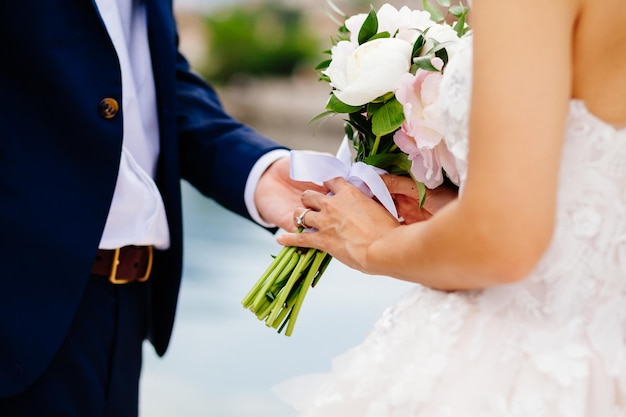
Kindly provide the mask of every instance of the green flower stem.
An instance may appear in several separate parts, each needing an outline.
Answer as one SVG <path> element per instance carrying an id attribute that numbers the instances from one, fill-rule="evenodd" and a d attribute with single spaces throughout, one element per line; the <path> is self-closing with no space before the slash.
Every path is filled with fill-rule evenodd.
<path id="1" fill-rule="evenodd" d="M 262 321 L 266 319 L 269 315 L 274 307 L 275 306 L 274 301 L 266 298 L 264 302 L 260 307 L 255 313 L 258 319 Z"/>
<path id="2" fill-rule="evenodd" d="M 278 307 L 273 309 L 267 320 L 268 324 L 271 326 L 276 319 L 280 312 L 280 308 L 284 305 L 287 298 L 292 288 L 300 276 L 303 270 L 307 267 L 313 256 L 313 251 L 309 250 L 307 253 L 300 257 L 295 268 L 291 272 L 290 276 L 286 284 L 279 293 L 273 303 Z"/>
<path id="3" fill-rule="evenodd" d="M 285 282 L 286 277 L 289 277 L 296 266 L 300 261 L 301 255 L 297 251 L 292 254 L 290 260 L 280 273 L 276 278 L 275 281 L 268 280 L 264 287 L 260 291 L 256 300 L 260 300 L 258 305 L 260 306 L 262 304 L 262 300 L 269 299 L 267 298 L 273 299 L 272 304 L 277 304 L 277 296 L 281 290 L 279 290 L 270 297 L 268 294 L 271 287 L 274 283 L 281 281 Z M 257 307 L 255 303 L 253 307 L 255 311 Z"/>
<path id="4" fill-rule="evenodd" d="M 416 179 L 412 172 L 409 169 L 408 173 L 412 179 L 416 184 L 418 192 L 419 204 L 419 208 L 421 209 L 422 208 L 426 198 L 426 189 L 424 183 L 421 182 Z"/>
<path id="5" fill-rule="evenodd" d="M 311 287 L 314 288 L 317 284 L 319 280 L 322 276 L 326 269 L 332 259 L 332 255 L 331 257 L 328 253 L 325 253 L 325 256 L 321 265 L 312 283 L 311 282 Z"/>
<path id="6" fill-rule="evenodd" d="M 301 286 L 301 290 L 292 309 L 285 333 L 286 336 L 291 336 L 300 310 L 309 287 L 310 287 L 313 280 L 318 274 L 319 269 L 326 256 L 327 253 L 316 250 L 309 250 L 310 253 L 315 252 L 315 258 Z"/>
<path id="7" fill-rule="evenodd" d="M 290 318 L 293 306 L 302 288 L 301 282 L 300 285 L 296 285 L 289 295 L 287 299 L 285 304 L 281 310 L 280 313 L 276 319 L 271 325 L 274 329 L 278 329 L 278 332 L 282 331 L 282 329 Z"/>
<path id="8" fill-rule="evenodd" d="M 262 321 L 267 319 L 272 312 L 277 306 L 276 298 L 275 294 L 278 294 L 286 282 L 286 280 L 280 280 L 284 284 L 280 285 L 274 284 L 271 290 L 263 292 L 261 293 L 265 295 L 260 303 L 250 310 L 254 312 L 258 319 Z M 290 270 L 296 265 L 298 255 L 294 254 L 295 258 L 292 256 L 292 260 L 282 272 L 279 278 L 284 275 L 288 275 Z"/>
<path id="9" fill-rule="evenodd" d="M 285 263 L 289 260 L 291 253 L 295 252 L 296 248 L 294 247 L 283 247 L 279 253 L 273 260 L 266 270 L 261 276 L 242 301 L 244 308 L 249 308 L 251 305 L 253 300 L 264 283 L 272 273 L 278 274 L 282 268 L 278 268 L 278 266 Z"/>
<path id="10" fill-rule="evenodd" d="M 369 156 L 376 155 L 377 153 L 381 138 L 380 134 L 379 136 L 378 134 L 376 137 Z"/>
<path id="11" fill-rule="evenodd" d="M 328 265 L 332 257 L 326 253 L 312 248 L 284 247 L 248 293 L 242 302 L 243 306 L 253 312 L 259 320 L 265 321 L 266 325 L 275 329 L 280 333 L 283 329 L 288 328 L 288 335 L 292 334 L 298 315 L 309 287 L 313 287 L 318 281 Z M 303 228 L 299 228 L 298 232 L 302 232 Z"/>
<path id="12" fill-rule="evenodd" d="M 294 310 L 290 309 L 288 310 L 288 314 L 285 320 L 282 322 L 280 326 L 277 330 L 278 333 L 281 333 L 282 331 L 288 323 L 290 319 L 292 311 Z"/>
<path id="13" fill-rule="evenodd" d="M 266 296 L 268 290 L 275 280 L 283 273 L 287 273 L 297 262 L 298 255 L 295 247 L 293 250 L 289 250 L 286 252 L 284 257 L 274 270 L 270 273 L 264 283 L 258 290 L 250 308 L 254 311 L 256 310 Z"/>

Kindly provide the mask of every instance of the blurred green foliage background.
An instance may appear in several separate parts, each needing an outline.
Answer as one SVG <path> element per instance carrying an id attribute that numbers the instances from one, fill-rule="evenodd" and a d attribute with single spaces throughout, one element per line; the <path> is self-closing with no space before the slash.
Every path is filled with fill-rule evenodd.
<path id="1" fill-rule="evenodd" d="M 289 76 L 301 68 L 313 69 L 322 58 L 322 46 L 319 38 L 316 34 L 302 8 L 288 5 L 278 0 L 267 0 L 236 7 L 224 8 L 205 17 L 204 21 L 207 30 L 206 59 L 199 70 L 203 76 L 215 83 L 222 84 L 230 82 L 235 78 L 244 75 L 253 75 L 257 77 L 270 76 L 274 77 Z"/>

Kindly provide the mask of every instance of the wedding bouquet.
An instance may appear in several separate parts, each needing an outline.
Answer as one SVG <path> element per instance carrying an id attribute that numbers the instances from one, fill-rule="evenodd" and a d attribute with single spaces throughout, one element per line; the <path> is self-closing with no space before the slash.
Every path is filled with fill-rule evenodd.
<path id="1" fill-rule="evenodd" d="M 470 31 L 466 19 L 469 8 L 461 4 L 452 6 L 449 0 L 436 0 L 440 7 L 423 0 L 424 10 L 398 9 L 386 3 L 376 10 L 347 17 L 329 0 L 332 11 L 343 18 L 329 53 L 330 58 L 319 65 L 320 79 L 330 84 L 331 92 L 325 111 L 313 120 L 337 114 L 345 115 L 344 140 L 336 158 L 292 150 L 292 174 L 293 179 L 320 183 L 338 176 L 346 178 L 367 194 L 378 199 L 394 216 L 398 217 L 393 201 L 380 177 L 381 173 L 411 176 L 415 180 L 422 205 L 426 194 L 425 187 L 434 188 L 442 184 L 445 176 L 458 185 L 458 174 L 454 160 L 443 139 L 443 128 L 436 104 L 442 73 L 455 51 L 458 41 Z M 284 247 L 243 300 L 243 306 L 255 313 L 258 319 L 281 332 L 286 325 L 286 336 L 291 335 L 307 290 L 318 282 L 331 259 L 327 253 L 315 249 Z"/>

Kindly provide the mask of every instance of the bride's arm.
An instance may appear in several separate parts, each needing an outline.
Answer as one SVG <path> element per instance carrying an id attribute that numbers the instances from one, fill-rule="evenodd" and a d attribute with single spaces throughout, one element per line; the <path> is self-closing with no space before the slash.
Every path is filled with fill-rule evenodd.
<path id="1" fill-rule="evenodd" d="M 308 191 L 302 197 L 303 204 L 316 210 L 306 214 L 306 224 L 318 228 L 319 232 L 279 236 L 279 242 L 286 245 L 313 246 L 326 251 L 348 265 L 369 274 L 386 275 L 444 290 L 470 289 L 522 279 L 537 263 L 551 240 L 554 223 L 558 174 L 565 120 L 571 91 L 572 36 L 578 11 L 577 0 L 473 0 L 474 57 L 468 173 L 462 196 L 449 204 L 428 221 L 401 227 L 377 204 L 360 195 L 359 191 L 341 179 L 332 180 L 327 184 L 335 195 L 331 197 Z"/>

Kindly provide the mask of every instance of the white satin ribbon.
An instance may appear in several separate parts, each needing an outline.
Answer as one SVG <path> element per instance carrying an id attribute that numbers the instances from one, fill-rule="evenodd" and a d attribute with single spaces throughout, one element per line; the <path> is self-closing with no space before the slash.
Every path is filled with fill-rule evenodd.
<path id="1" fill-rule="evenodd" d="M 341 177 L 357 187 L 369 197 L 375 196 L 388 211 L 398 220 L 398 214 L 394 202 L 387 188 L 380 175 L 387 173 L 384 170 L 361 162 L 352 163 L 348 139 L 344 137 L 336 156 L 308 151 L 292 150 L 290 175 L 293 180 L 311 182 L 321 185 L 324 182 L 334 178 Z"/>

